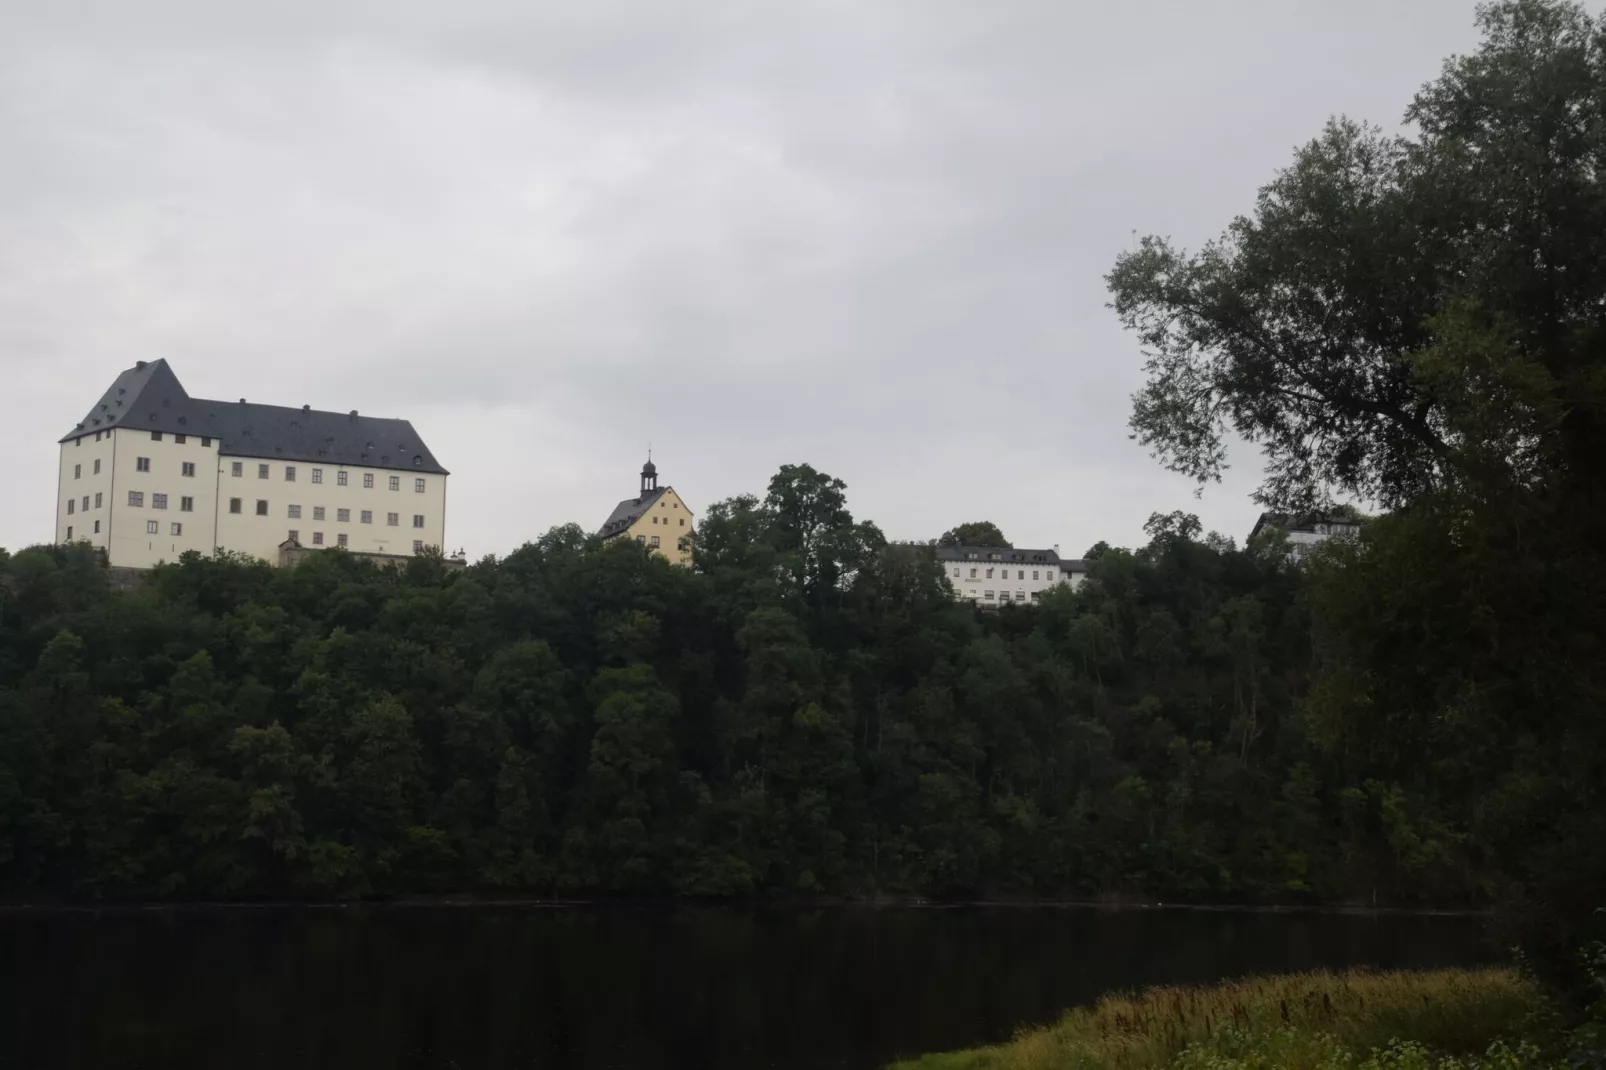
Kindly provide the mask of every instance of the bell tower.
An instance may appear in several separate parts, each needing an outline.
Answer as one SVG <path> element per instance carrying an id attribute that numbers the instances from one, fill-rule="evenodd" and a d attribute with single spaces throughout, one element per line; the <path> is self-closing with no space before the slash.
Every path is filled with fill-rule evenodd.
<path id="1" fill-rule="evenodd" d="M 641 485 L 640 496 L 644 497 L 657 489 L 657 469 L 651 458 L 651 452 L 649 447 L 648 458 L 641 471 Z"/>

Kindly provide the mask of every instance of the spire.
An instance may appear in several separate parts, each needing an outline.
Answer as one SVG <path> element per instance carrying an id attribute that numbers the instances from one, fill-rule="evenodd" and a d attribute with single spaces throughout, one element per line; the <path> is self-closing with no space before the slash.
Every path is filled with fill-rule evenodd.
<path id="1" fill-rule="evenodd" d="M 657 490 L 657 469 L 651 458 L 651 447 L 649 443 L 648 452 L 648 458 L 641 471 L 641 496 L 645 497 L 648 493 Z"/>

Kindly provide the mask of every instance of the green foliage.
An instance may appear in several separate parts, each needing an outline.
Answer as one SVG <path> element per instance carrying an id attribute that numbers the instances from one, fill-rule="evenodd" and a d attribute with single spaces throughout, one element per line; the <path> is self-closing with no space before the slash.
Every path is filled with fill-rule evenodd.
<path id="1" fill-rule="evenodd" d="M 938 540 L 938 545 L 947 546 L 969 546 L 1011 548 L 1013 544 L 1006 540 L 1001 531 L 995 524 L 989 521 L 963 523 L 945 532 Z"/>
<path id="2" fill-rule="evenodd" d="M 1131 995 L 1110 995 L 1091 1007 L 1073 1009 L 1052 1027 L 1024 1032 L 1012 1042 L 994 1047 L 926 1057 L 899 1065 L 898 1070 L 1334 1070 L 1561 1070 L 1563 1064 L 1550 1053 L 1558 1041 L 1547 1024 L 1548 1007 L 1538 987 L 1509 970 L 1486 969 L 1461 971 L 1314 973 L 1250 979 L 1207 987 L 1162 987 Z"/>

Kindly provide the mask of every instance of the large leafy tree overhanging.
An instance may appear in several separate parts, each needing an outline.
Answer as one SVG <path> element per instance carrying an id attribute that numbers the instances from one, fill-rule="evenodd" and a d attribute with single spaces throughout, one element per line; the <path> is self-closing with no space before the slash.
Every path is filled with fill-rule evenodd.
<path id="1" fill-rule="evenodd" d="M 1346 761 L 1415 782 L 1438 804 L 1450 832 L 1492 863 L 1491 880 L 1508 908 L 1505 916 L 1534 954 L 1560 962 L 1584 936 L 1606 891 L 1606 739 L 1599 710 L 1606 693 L 1606 496 L 1606 172 L 1606 25 L 1576 4 L 1547 0 L 1507 0 L 1478 8 L 1483 44 L 1471 55 L 1452 57 L 1406 110 L 1409 132 L 1395 137 L 1350 119 L 1335 120 L 1261 191 L 1254 213 L 1193 255 L 1154 237 L 1120 258 L 1108 278 L 1115 310 L 1147 350 L 1147 383 L 1134 397 L 1132 430 L 1166 465 L 1204 482 L 1220 477 L 1230 432 L 1261 445 L 1267 468 L 1259 496 L 1269 506 L 1303 510 L 1349 493 L 1390 510 L 1362 544 L 1333 547 L 1311 570 L 1317 663 L 1310 704 L 1319 736 Z"/>

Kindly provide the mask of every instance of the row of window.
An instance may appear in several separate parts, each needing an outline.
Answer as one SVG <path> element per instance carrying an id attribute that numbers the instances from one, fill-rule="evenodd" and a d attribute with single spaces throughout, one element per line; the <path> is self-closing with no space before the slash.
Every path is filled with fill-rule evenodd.
<path id="1" fill-rule="evenodd" d="M 189 436 L 185 434 L 174 434 L 173 439 L 176 444 L 185 445 Z M 150 438 L 154 441 L 164 441 L 164 433 L 159 431 L 153 431 Z M 202 447 L 209 448 L 212 441 L 210 437 L 202 436 L 199 441 Z M 95 436 L 96 443 L 102 440 L 102 434 L 110 436 L 112 431 L 96 431 Z M 83 435 L 75 440 L 75 446 L 80 446 L 84 440 Z"/>
<path id="2" fill-rule="evenodd" d="M 637 538 L 638 543 L 657 548 L 661 547 L 661 536 L 650 536 L 638 535 Z M 688 540 L 684 537 L 677 538 L 677 548 L 684 552 L 688 547 Z"/>
<path id="3" fill-rule="evenodd" d="M 151 505 L 153 509 L 164 510 L 169 507 L 169 495 L 165 493 L 151 493 Z M 129 507 L 143 508 L 145 504 L 145 493 L 138 491 L 129 491 L 127 501 Z M 194 511 L 194 498 L 190 496 L 180 496 L 179 510 L 189 512 Z"/>
<path id="4" fill-rule="evenodd" d="M 147 533 L 152 535 L 159 534 L 160 526 L 159 521 L 153 520 L 149 520 L 146 527 Z M 182 523 L 173 521 L 170 525 L 170 536 L 182 536 Z"/>
<path id="5" fill-rule="evenodd" d="M 982 595 L 982 600 L 1007 602 L 1011 600 L 1009 591 L 999 591 L 995 594 L 994 590 L 985 590 Z M 1027 592 L 1018 589 L 1014 594 L 1014 601 L 1022 602 L 1027 600 Z M 1030 595 L 1031 599 L 1035 601 L 1041 597 L 1041 592 L 1033 591 Z"/>
<path id="6" fill-rule="evenodd" d="M 670 518 L 666 516 L 661 519 L 656 515 L 652 517 L 652 522 L 654 525 L 661 523 L 668 526 Z M 685 526 L 686 522 L 684 518 L 680 518 L 679 522 L 679 526 Z"/>
<path id="7" fill-rule="evenodd" d="M 70 524 L 66 529 L 66 540 L 71 541 L 74 536 L 74 528 Z M 97 520 L 93 522 L 93 532 L 98 535 L 101 530 L 101 521 Z"/>
<path id="8" fill-rule="evenodd" d="M 312 545 L 318 546 L 325 545 L 325 534 L 320 531 L 313 531 L 311 535 Z M 289 529 L 288 534 L 288 539 L 293 542 L 300 543 L 300 534 L 298 529 Z M 348 536 L 344 533 L 338 533 L 336 545 L 342 547 L 348 547 Z M 413 540 L 413 553 L 421 553 L 424 548 L 423 540 Z"/>
<path id="9" fill-rule="evenodd" d="M 297 466 L 287 465 L 283 470 L 284 482 L 297 482 Z M 321 485 L 324 481 L 324 468 L 311 468 L 310 473 L 310 482 Z M 349 486 L 349 473 L 344 469 L 336 471 L 336 482 L 338 486 Z M 257 464 L 257 479 L 269 479 L 271 466 L 265 463 Z M 244 463 L 236 461 L 231 463 L 231 477 L 244 477 Z M 393 491 L 400 491 L 401 477 L 393 475 L 388 477 L 388 490 Z M 363 488 L 372 490 L 375 486 L 375 477 L 373 473 L 363 473 Z M 425 493 L 427 486 L 426 478 L 419 477 L 414 479 L 414 489 L 416 493 Z"/>
<path id="10" fill-rule="evenodd" d="M 68 498 L 66 505 L 66 515 L 73 515 L 78 503 L 78 499 Z M 90 508 L 90 495 L 84 495 L 81 500 L 81 512 L 88 512 Z M 93 494 L 94 508 L 98 509 L 102 507 L 103 501 L 103 496 L 101 492 Z"/>
<path id="11" fill-rule="evenodd" d="M 977 579 L 978 569 L 972 566 L 969 570 L 969 579 Z M 1000 570 L 999 578 L 1008 580 L 1010 570 L 1005 568 Z M 995 569 L 990 567 L 985 569 L 985 578 L 994 578 Z M 1040 580 L 1040 570 L 1031 570 L 1031 579 L 1035 581 Z M 1017 580 L 1026 580 L 1026 570 L 1017 570 Z M 1056 578 L 1056 574 L 1051 571 L 1041 577 L 1052 581 Z M 953 577 L 957 578 L 961 577 L 961 568 L 956 566 L 953 570 Z"/>
<path id="12" fill-rule="evenodd" d="M 269 516 L 269 501 L 260 499 L 255 501 L 255 516 Z M 336 522 L 351 523 L 352 510 L 348 508 L 336 508 Z M 289 504 L 287 508 L 287 517 L 291 519 L 301 519 L 303 515 L 303 507 L 298 504 Z M 243 500 L 239 498 L 229 498 L 229 513 L 234 514 L 243 514 Z M 312 511 L 312 520 L 319 521 L 326 519 L 326 506 L 313 506 Z M 361 524 L 370 524 L 374 523 L 374 513 L 370 510 L 360 510 L 359 515 Z M 399 526 L 400 513 L 390 512 L 386 514 L 386 526 Z M 412 517 L 412 528 L 425 528 L 425 515 L 415 513 Z"/>

